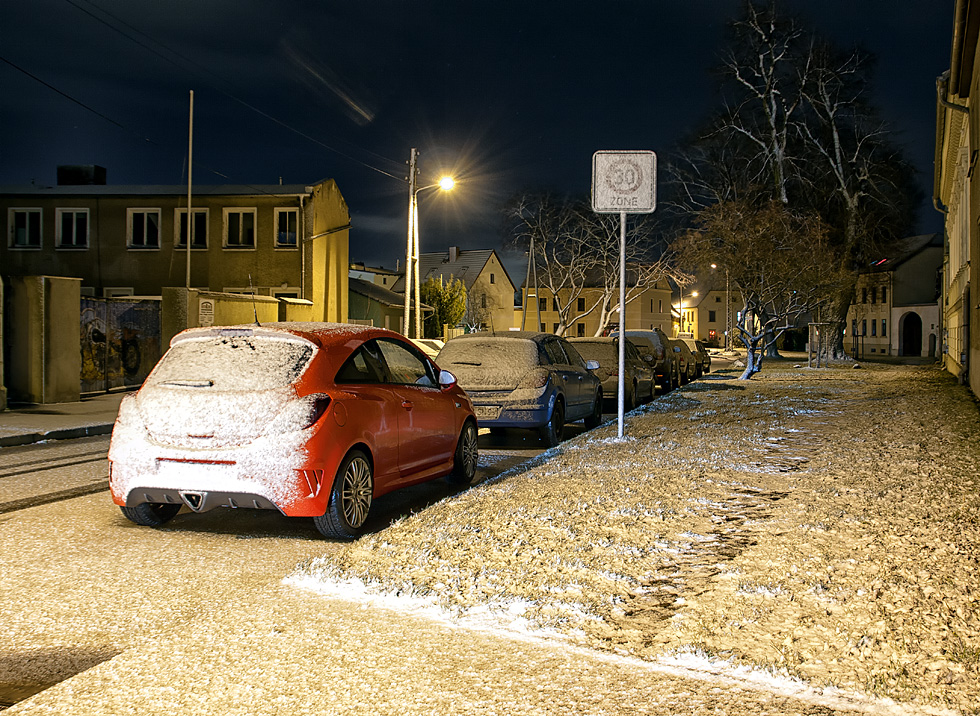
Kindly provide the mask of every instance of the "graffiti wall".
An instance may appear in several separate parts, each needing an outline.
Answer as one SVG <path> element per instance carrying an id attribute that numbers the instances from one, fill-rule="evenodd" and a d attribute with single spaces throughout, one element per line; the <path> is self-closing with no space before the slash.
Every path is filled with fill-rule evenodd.
<path id="1" fill-rule="evenodd" d="M 160 301 L 151 299 L 134 300 L 123 298 L 102 299 L 81 297 L 81 393 L 105 392 L 112 389 L 138 387 L 142 383 L 161 355 L 160 342 L 161 330 Z"/>

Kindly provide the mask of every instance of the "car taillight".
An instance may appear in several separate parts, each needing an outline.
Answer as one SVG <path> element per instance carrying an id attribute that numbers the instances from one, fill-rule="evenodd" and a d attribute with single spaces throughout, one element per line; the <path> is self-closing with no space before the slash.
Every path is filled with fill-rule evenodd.
<path id="1" fill-rule="evenodd" d="M 306 397 L 305 400 L 308 401 L 308 412 L 303 425 L 304 428 L 314 425 L 323 415 L 330 403 L 330 397 L 324 394 L 315 394 Z"/>
<path id="2" fill-rule="evenodd" d="M 517 387 L 520 388 L 530 388 L 537 389 L 546 387 L 550 380 L 550 372 L 546 370 L 538 368 L 533 370 L 526 374 Z"/>

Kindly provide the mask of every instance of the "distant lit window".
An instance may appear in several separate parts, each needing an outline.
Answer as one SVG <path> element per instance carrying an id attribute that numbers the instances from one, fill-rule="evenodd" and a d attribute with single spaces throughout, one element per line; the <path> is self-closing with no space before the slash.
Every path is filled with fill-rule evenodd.
<path id="1" fill-rule="evenodd" d="M 887 325 L 887 323 L 886 319 L 882 319 L 881 322 L 881 336 L 884 336 L 883 337 L 887 335 L 886 329 Z"/>
<path id="2" fill-rule="evenodd" d="M 224 235 L 224 244 L 225 248 L 244 249 L 255 249 L 256 209 L 225 209 L 223 211 L 225 228 Z"/>
<path id="3" fill-rule="evenodd" d="M 204 208 L 198 209 L 192 209 L 193 219 L 193 226 L 192 249 L 206 249 L 208 245 L 208 210 Z M 176 218 L 177 233 L 175 243 L 176 248 L 186 249 L 187 243 L 187 209 L 176 209 Z"/>
<path id="4" fill-rule="evenodd" d="M 56 245 L 60 248 L 83 249 L 88 248 L 89 238 L 89 209 L 56 209 Z"/>
<path id="5" fill-rule="evenodd" d="M 161 213 L 159 209 L 127 209 L 127 243 L 130 248 L 150 248 L 157 249 L 160 245 L 160 227 Z"/>
<path id="6" fill-rule="evenodd" d="M 299 213 L 299 209 L 291 209 L 277 208 L 275 211 L 276 235 L 275 240 L 275 246 L 279 248 L 296 248 L 298 245 L 298 235 Z"/>
<path id="7" fill-rule="evenodd" d="M 12 209 L 8 210 L 9 244 L 10 248 L 26 248 L 35 249 L 41 247 L 42 224 L 42 214 L 41 209 Z"/>

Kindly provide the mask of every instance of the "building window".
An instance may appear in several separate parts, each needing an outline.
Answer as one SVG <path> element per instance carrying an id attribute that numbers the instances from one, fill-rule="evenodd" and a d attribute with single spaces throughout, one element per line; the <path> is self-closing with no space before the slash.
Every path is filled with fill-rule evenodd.
<path id="1" fill-rule="evenodd" d="M 887 287 L 882 286 L 881 291 L 881 301 L 883 304 L 887 302 Z"/>
<path id="2" fill-rule="evenodd" d="M 89 237 L 89 209 L 56 209 L 56 223 L 57 231 L 56 244 L 58 248 L 84 249 L 88 247 Z"/>
<path id="3" fill-rule="evenodd" d="M 206 249 L 208 245 L 208 209 L 192 209 L 193 219 L 193 238 L 192 249 Z M 176 209 L 176 223 L 177 231 L 175 243 L 176 248 L 187 249 L 187 209 Z"/>
<path id="4" fill-rule="evenodd" d="M 663 311 L 663 300 L 659 298 L 658 303 L 658 312 L 662 313 Z"/>
<path id="5" fill-rule="evenodd" d="M 871 301 L 872 305 L 877 303 L 877 290 L 876 288 L 872 288 L 870 294 Z"/>
<path id="6" fill-rule="evenodd" d="M 42 214 L 41 209 L 10 209 L 8 213 L 9 237 L 9 247 L 14 248 L 24 248 L 37 249 L 41 248 L 42 222 Z"/>
<path id="7" fill-rule="evenodd" d="M 547 332 L 547 328 L 545 323 L 542 322 L 540 325 L 540 332 L 543 332 L 541 333 Z"/>
<path id="8" fill-rule="evenodd" d="M 577 337 L 585 337 L 585 324 L 580 322 L 576 324 Z"/>
<path id="9" fill-rule="evenodd" d="M 867 288 L 862 288 L 862 303 L 867 303 L 868 301 L 868 293 Z"/>
<path id="10" fill-rule="evenodd" d="M 481 294 L 480 299 L 481 297 L 481 308 L 486 310 L 487 306 L 487 298 L 486 294 Z"/>
<path id="11" fill-rule="evenodd" d="M 862 319 L 862 330 L 861 335 L 866 337 L 867 333 L 867 321 L 866 319 Z"/>
<path id="12" fill-rule="evenodd" d="M 272 296 L 278 299 L 286 298 L 299 299 L 299 289 L 277 289 L 272 292 Z"/>
<path id="13" fill-rule="evenodd" d="M 872 319 L 871 324 L 871 335 L 876 337 L 877 333 L 877 323 L 876 319 Z"/>
<path id="14" fill-rule="evenodd" d="M 708 310 L 708 323 L 712 323 L 716 322 L 716 311 L 712 310 Z"/>
<path id="15" fill-rule="evenodd" d="M 127 209 L 127 226 L 128 230 L 127 243 L 130 248 L 150 248 L 157 249 L 160 245 L 160 209 Z"/>
<path id="16" fill-rule="evenodd" d="M 585 299 L 581 297 L 577 299 L 577 311 L 581 312 L 585 310 Z"/>
<path id="17" fill-rule="evenodd" d="M 721 297 L 719 296 L 715 296 L 715 302 L 717 303 L 721 302 Z"/>
<path id="18" fill-rule="evenodd" d="M 489 283 L 491 284 L 495 284 L 495 275 L 492 273 L 490 273 L 489 276 Z"/>
<path id="19" fill-rule="evenodd" d="M 275 211 L 275 221 L 276 227 L 275 246 L 278 248 L 296 248 L 298 245 L 298 235 L 299 209 L 276 208 Z"/>
<path id="20" fill-rule="evenodd" d="M 887 326 L 887 322 L 886 319 L 881 319 L 881 336 L 884 337 L 887 335 L 886 330 Z"/>
<path id="21" fill-rule="evenodd" d="M 553 307 L 553 311 L 558 312 L 559 310 L 559 305 L 557 299 L 557 297 L 553 297 L 552 303 Z"/>
<path id="22" fill-rule="evenodd" d="M 546 298 L 540 298 L 539 301 L 539 310 L 542 311 L 546 311 L 547 309 L 547 303 Z"/>
<path id="23" fill-rule="evenodd" d="M 224 248 L 241 249 L 255 249 L 256 209 L 224 209 Z"/>
<path id="24" fill-rule="evenodd" d="M 559 329 L 559 325 L 558 323 L 554 323 L 553 325 L 553 329 L 552 333 L 557 334 Z"/>

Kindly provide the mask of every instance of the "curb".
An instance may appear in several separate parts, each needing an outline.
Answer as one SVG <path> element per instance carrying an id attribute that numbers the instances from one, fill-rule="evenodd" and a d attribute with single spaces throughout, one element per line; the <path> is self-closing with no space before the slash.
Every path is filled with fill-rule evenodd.
<path id="1" fill-rule="evenodd" d="M 113 423 L 104 424 L 29 433 L 4 436 L 0 436 L 0 448 L 17 446 L 52 440 L 62 440 L 110 434 L 113 427 Z"/>

